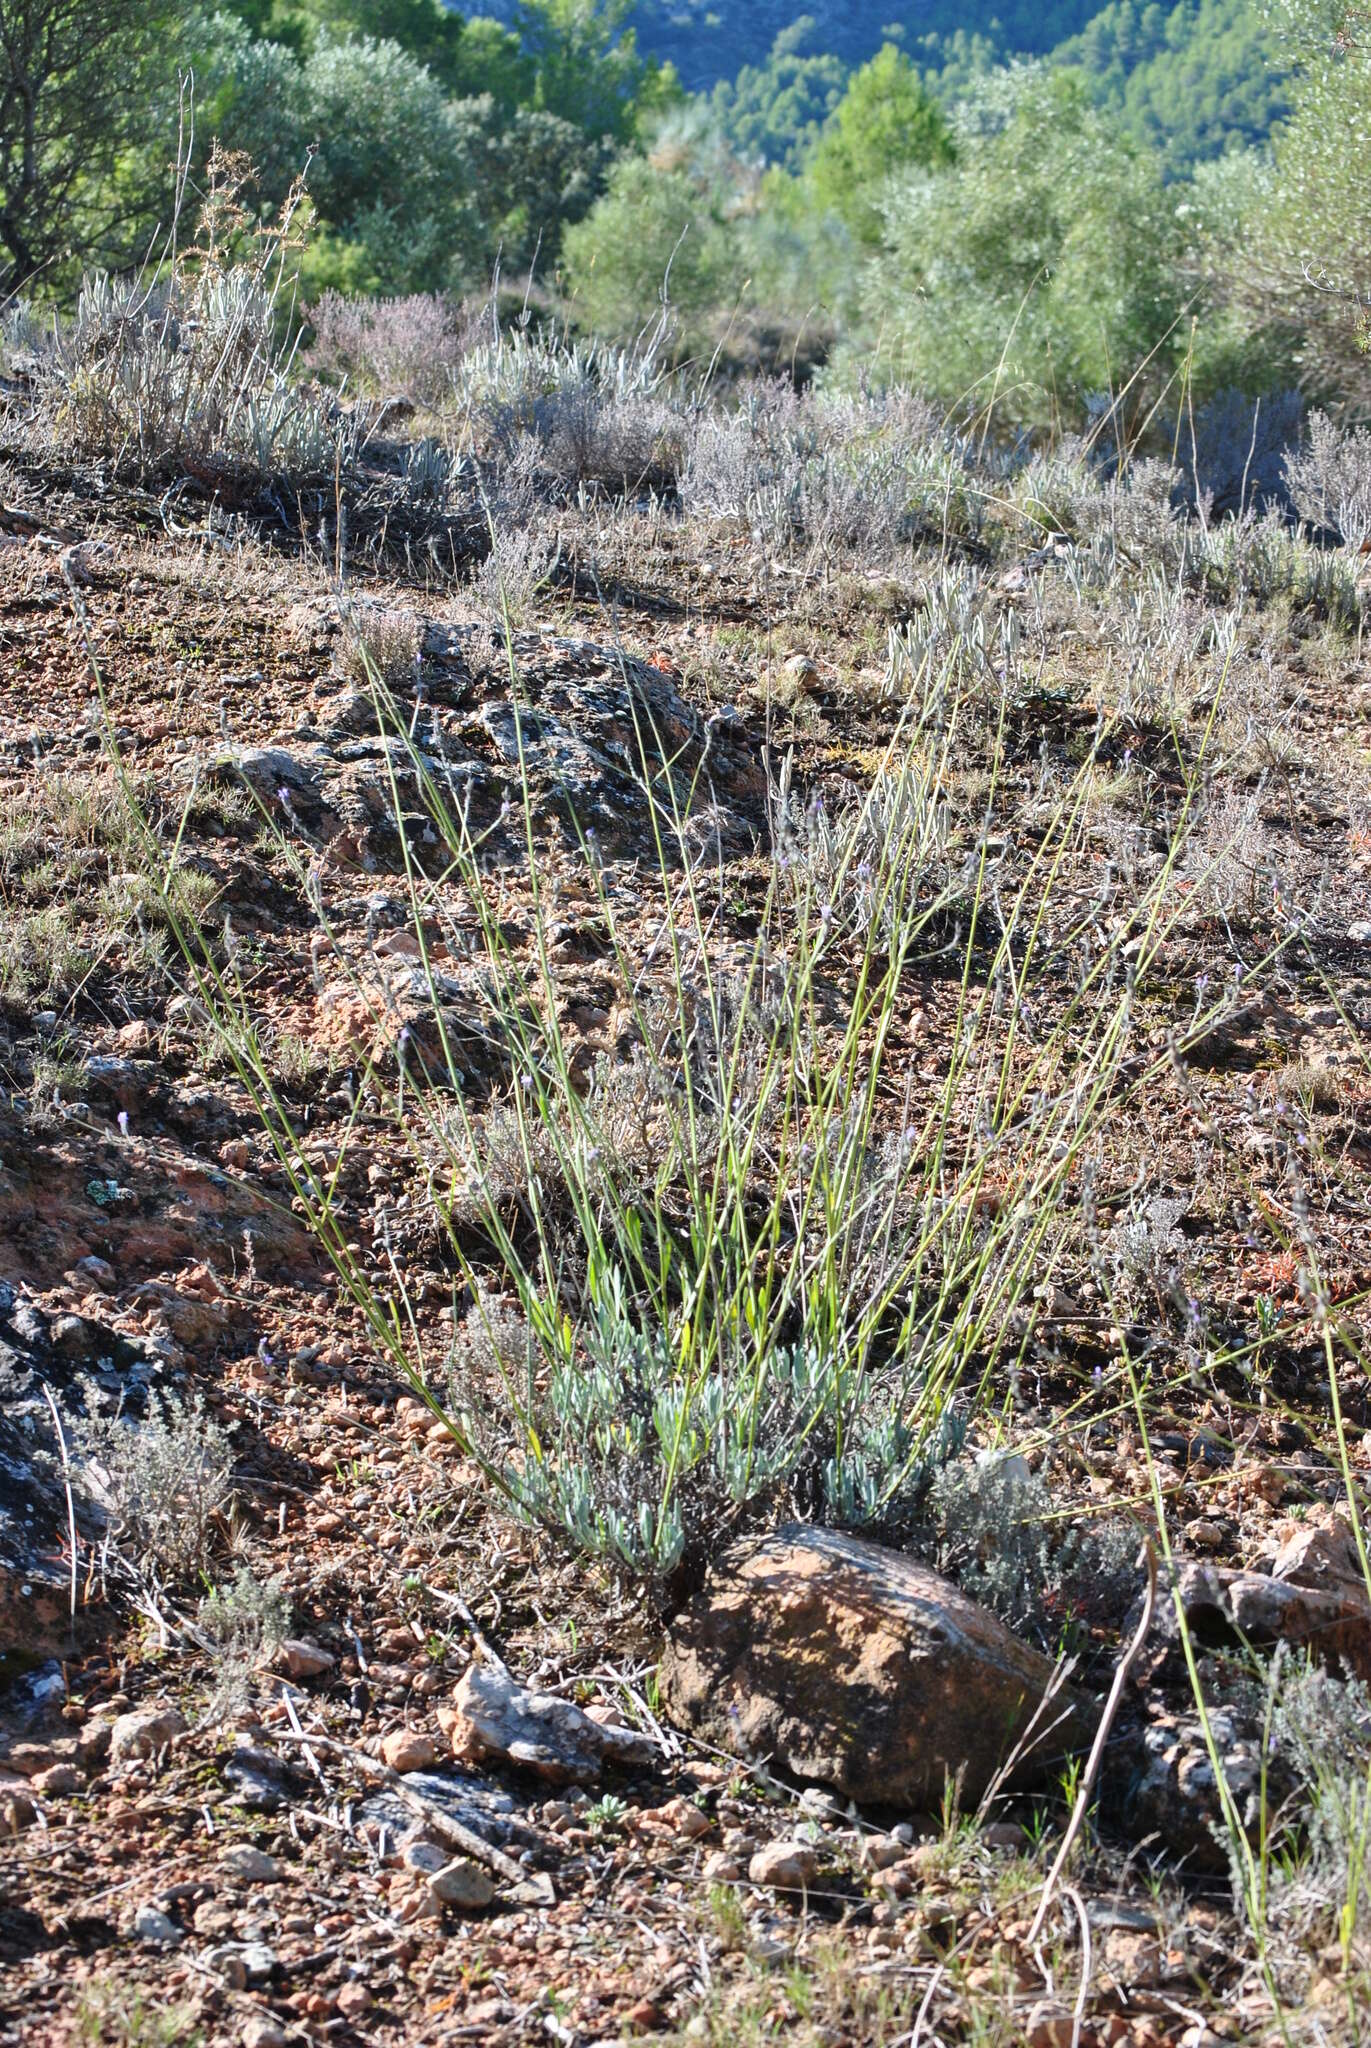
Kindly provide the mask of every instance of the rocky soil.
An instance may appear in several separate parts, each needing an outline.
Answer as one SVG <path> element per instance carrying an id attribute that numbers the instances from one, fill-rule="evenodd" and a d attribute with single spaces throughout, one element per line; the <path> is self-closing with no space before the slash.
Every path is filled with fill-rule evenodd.
<path id="1" fill-rule="evenodd" d="M 1044 1742 L 1004 1773 L 1054 1662 L 924 1565 L 828 1531 L 746 1532 L 687 1595 L 664 1604 L 510 1518 L 449 1432 L 393 1373 L 293 1207 L 290 1183 L 157 920 L 112 754 L 159 831 L 179 830 L 200 902 L 272 1027 L 280 1091 L 302 1155 L 331 1169 L 358 1257 L 382 1286 L 398 1257 L 433 1346 L 451 1340 L 455 1289 L 386 1116 L 354 1092 L 378 1032 L 431 1029 L 399 858 L 409 768 L 345 666 L 331 555 L 191 506 L 153 531 L 156 503 L 9 475 L 0 561 L 0 2042 L 425 2043 L 964 2040 L 1189 2048 L 1280 2037 L 1270 1985 L 1234 1925 L 1210 1751 L 1195 1708 L 1168 1578 L 1108 1735 L 1097 1810 L 1043 1931 L 1032 1924 L 1082 1754 L 1141 1608 L 1141 1563 L 1112 1609 L 1070 1618 L 1079 1659 Z M 360 593 L 413 621 L 420 658 L 399 689 L 419 742 L 468 783 L 475 820 L 507 849 L 509 943 L 532 946 L 535 926 L 505 801 L 518 795 L 521 744 L 554 860 L 572 803 L 630 908 L 651 825 L 631 750 L 645 711 L 702 797 L 692 827 L 728 879 L 741 933 L 769 868 L 767 782 L 782 744 L 817 790 L 859 788 L 896 718 L 859 680 L 878 663 L 893 598 L 856 574 L 777 576 L 744 539 L 654 526 L 607 586 L 568 510 L 564 577 L 513 641 L 528 708 L 515 735 L 505 644 L 457 583 L 396 573 Z M 1371 1616 L 1331 1433 L 1327 1368 L 1316 1332 L 1268 1360 L 1264 1379 L 1166 1375 L 1149 1449 L 1111 1379 L 1121 1343 L 1101 1305 L 1066 1296 L 1047 1307 L 1053 1350 L 1029 1369 L 1015 1424 L 1065 1518 L 1116 1509 L 1155 1529 L 1154 1475 L 1177 1548 L 1177 1590 L 1211 1682 L 1210 1736 L 1243 1800 L 1260 1790 L 1263 1736 L 1240 1646 L 1284 1644 L 1371 1676 Z M 1207 1118 L 1233 1134 L 1250 1174 L 1186 1227 L 1195 1286 L 1240 1324 L 1261 1300 L 1296 1308 L 1300 1265 L 1261 1225 L 1272 1204 L 1290 1220 L 1283 1158 L 1313 1140 L 1332 1295 L 1352 1319 L 1371 1279 L 1367 1054 L 1371 1017 L 1371 847 L 1365 797 L 1371 673 L 1354 640 L 1295 640 L 1294 736 L 1312 766 L 1265 797 L 1291 891 L 1328 870 L 1338 879 L 1319 943 L 1147 1103 L 1115 1183 L 1167 1193 L 1220 1172 Z M 219 1712 L 224 1659 L 196 1620 L 202 1584 L 159 1598 L 124 1569 L 66 1483 L 69 1434 L 116 1411 L 136 1420 L 197 1394 L 231 1441 L 233 1498 L 216 1514 L 216 1574 L 280 1579 L 290 1631 Z M 549 926 L 569 1034 L 589 1065 L 626 1049 L 598 920 L 569 862 Z M 489 1034 L 476 955 L 440 960 L 448 1023 L 478 1097 L 509 1085 L 509 1051 Z M 1305 1958 L 1306 2039 L 1354 2040 L 1365 1963 L 1333 1950 Z M 932 972 L 907 1046 L 910 1072 L 937 1059 L 956 997 Z M 1359 1489 L 1371 1459 L 1366 1377 L 1338 1371 L 1350 1471 Z M 1184 1015 L 1221 937 L 1196 931 L 1155 1042 Z M 1071 752 L 1073 714 L 1045 693 L 1022 753 Z M 1334 1077 L 1303 1107 L 1276 1078 L 1298 1064 Z M 1062 681 L 1088 674 L 1091 647 L 1064 633 L 1053 654 Z M 1060 1406 L 1075 1424 L 1056 1450 L 1045 1424 Z M 326 943 L 300 877 L 327 907 Z"/>

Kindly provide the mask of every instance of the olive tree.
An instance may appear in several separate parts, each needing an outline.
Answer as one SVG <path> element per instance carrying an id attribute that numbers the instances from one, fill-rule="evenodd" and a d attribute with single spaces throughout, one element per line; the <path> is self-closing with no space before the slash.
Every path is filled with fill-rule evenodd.
<path id="1" fill-rule="evenodd" d="M 1018 423 L 1079 422 L 1093 402 L 1132 384 L 1133 410 L 1144 410 L 1170 371 L 1180 345 L 1185 295 L 1179 261 L 1183 244 L 1176 206 L 1154 154 L 1090 107 L 1083 82 L 1074 74 L 1032 74 L 996 83 L 997 102 L 959 121 L 952 167 L 904 174 L 893 180 L 882 198 L 884 248 L 864 279 L 864 318 L 893 374 L 954 406 L 1003 406 Z"/>

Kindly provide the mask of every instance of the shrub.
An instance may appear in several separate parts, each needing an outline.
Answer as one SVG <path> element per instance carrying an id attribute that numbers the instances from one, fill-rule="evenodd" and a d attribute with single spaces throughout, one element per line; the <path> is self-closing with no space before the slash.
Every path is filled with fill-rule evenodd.
<path id="1" fill-rule="evenodd" d="M 392 41 L 319 36 L 303 68 L 303 87 L 312 135 L 319 139 L 319 152 L 310 172 L 310 193 L 324 222 L 366 254 L 372 290 L 389 293 L 441 288 L 474 274 L 484 264 L 485 242 L 478 197 L 485 184 L 483 162 L 494 116 L 493 103 L 451 101 L 428 71 Z"/>
<path id="2" fill-rule="evenodd" d="M 498 471 L 502 493 L 512 480 L 517 493 L 534 482 L 534 472 L 563 497 L 590 483 L 621 493 L 666 488 L 675 482 L 681 459 L 683 423 L 680 405 L 673 400 L 652 343 L 627 350 L 581 341 L 568 346 L 520 333 L 467 353 L 453 376 L 453 395 L 476 449 Z"/>
<path id="3" fill-rule="evenodd" d="M 655 324 L 665 304 L 679 325 L 681 347 L 693 346 L 702 337 L 704 316 L 729 295 L 738 279 L 730 232 L 711 200 L 681 172 L 661 169 L 639 156 L 626 156 L 613 168 L 605 190 L 584 220 L 567 229 L 563 250 L 567 284 L 578 321 L 588 331 L 611 340 L 629 341 Z"/>
<path id="4" fill-rule="evenodd" d="M 308 367 L 335 382 L 345 381 L 385 396 L 402 394 L 422 403 L 435 404 L 447 395 L 452 372 L 465 348 L 464 324 L 454 304 L 443 294 L 421 293 L 388 299 L 356 299 L 331 290 L 308 313 L 313 337 L 303 357 Z"/>
<path id="5" fill-rule="evenodd" d="M 1330 533 L 1357 548 L 1371 537 L 1371 430 L 1360 428 L 1350 431 L 1341 431 L 1325 413 L 1315 412 L 1309 419 L 1306 442 L 1287 456 L 1283 472 L 1298 515 L 1317 533 Z"/>
<path id="6" fill-rule="evenodd" d="M 970 474 L 967 449 L 946 430 L 936 407 L 901 389 L 876 397 L 847 398 L 841 394 L 796 394 L 787 386 L 750 386 L 734 411 L 705 413 L 692 434 L 680 482 L 681 503 L 688 512 L 742 521 L 770 548 L 802 540 L 816 548 L 845 547 L 888 554 L 893 543 L 910 541 L 924 532 L 971 532 L 980 524 L 981 504 Z"/>
<path id="7" fill-rule="evenodd" d="M 1268 1903 L 1270 1922 L 1313 1946 L 1333 1939 L 1348 1958 L 1364 1945 L 1371 1927 L 1371 1694 L 1363 1683 L 1278 1656 L 1270 1676 L 1270 1748 L 1273 1775 L 1292 1787 L 1275 1818 L 1266 1847 L 1270 1868 Z"/>
<path id="8" fill-rule="evenodd" d="M 1107 541 L 1109 553 L 1139 566 L 1152 562 L 1173 568 L 1179 559 L 1185 530 L 1176 505 L 1178 474 L 1169 463 L 1154 457 L 1140 457 L 1120 466 L 1105 455 L 1095 455 L 1086 439 L 1069 435 L 1051 452 L 1033 454 L 1013 476 L 1005 496 L 1040 541 L 1062 534 L 1087 542 Z"/>
<path id="9" fill-rule="evenodd" d="M 492 180 L 487 222 L 487 249 L 491 261 L 502 255 L 508 265 L 530 265 L 540 256 L 545 266 L 559 254 L 565 224 L 583 219 L 599 195 L 613 151 L 609 138 L 591 133 L 544 107 L 528 106 L 492 120 L 493 131 L 488 151 Z"/>
<path id="10" fill-rule="evenodd" d="M 708 768 L 696 788 L 680 732 L 652 737 L 648 699 L 634 695 L 639 786 L 658 856 L 629 892 L 610 887 L 591 831 L 557 850 L 558 887 L 583 889 L 603 926 L 634 1054 L 613 1086 L 587 1074 L 564 1030 L 557 970 L 541 944 L 527 963 L 505 938 L 506 841 L 497 861 L 468 804 L 404 739 L 428 821 L 412 842 L 415 929 L 444 934 L 454 958 L 470 953 L 474 915 L 489 1038 L 509 1079 L 478 1107 L 443 1028 L 446 981 L 432 970 L 430 1058 L 407 1060 L 387 1104 L 421 1171 L 428 1220 L 481 1305 L 496 1297 L 515 1328 L 463 1330 L 448 1411 L 451 1428 L 519 1512 L 651 1581 L 697 1565 L 738 1520 L 787 1506 L 851 1527 L 904 1518 L 987 1388 L 1001 1386 L 1033 1321 L 1032 1295 L 1080 1230 L 1071 1194 L 1082 1159 L 1148 1083 L 1148 1061 L 1134 1061 L 1133 987 L 1176 923 L 1165 861 L 1111 926 L 1066 1004 L 1035 1022 L 1037 978 L 1058 975 L 1055 879 L 1080 841 L 1105 725 L 1060 796 L 1041 806 L 1029 852 L 1011 875 L 983 848 L 971 864 L 962 916 L 949 935 L 942 891 L 920 887 L 918 862 L 892 849 L 883 914 L 825 920 L 810 888 L 771 888 L 753 950 L 724 969 L 714 955 L 710 856 L 697 850 Z M 991 789 L 1003 767 L 1004 723 L 955 675 L 923 678 L 888 764 L 896 830 L 937 840 L 935 798 L 975 737 Z M 889 1105 L 909 1097 L 901 1024 L 910 968 L 943 953 L 966 989 L 949 1071 L 893 1131 Z M 188 949 L 230 1051 L 286 1157 L 295 1158 L 246 998 L 188 932 Z M 298 1165 L 292 1186 L 396 1368 L 417 1379 L 398 1318 L 352 1255 L 333 1194 Z M 533 787 L 519 788 L 538 902 L 549 900 Z"/>
<path id="11" fill-rule="evenodd" d="M 377 679 L 391 690 L 413 677 L 419 662 L 423 627 L 415 614 L 373 604 L 349 604 L 342 609 L 340 642 L 335 658 L 340 674 L 363 689 Z"/>
<path id="12" fill-rule="evenodd" d="M 248 1704 L 252 1672 L 258 1664 L 272 1655 L 289 1636 L 292 1604 L 281 1580 L 258 1581 L 248 1569 L 240 1569 L 226 1586 L 214 1589 L 200 1604 L 197 1617 L 199 1630 L 215 1657 L 215 1679 L 209 1707 L 210 1718 L 217 1720 L 227 1718 Z"/>
<path id="13" fill-rule="evenodd" d="M 1250 919 L 1271 886 L 1271 845 L 1261 819 L 1263 791 L 1260 785 L 1250 796 L 1231 792 L 1216 797 L 1204 805 L 1186 850 L 1183 870 L 1205 909 L 1221 917 L 1238 916 Z"/>
<path id="14" fill-rule="evenodd" d="M 949 802 L 937 788 L 932 761 L 907 758 L 875 778 L 865 797 L 831 814 L 822 797 L 804 798 L 792 788 L 792 756 L 787 752 L 772 798 L 772 824 L 780 893 L 805 908 L 821 924 L 887 939 L 897 934 L 911 900 L 952 901 L 956 866 L 950 856 L 951 819 Z"/>
<path id="15" fill-rule="evenodd" d="M 1263 339 L 1270 354 L 1286 355 L 1302 388 L 1354 418 L 1365 416 L 1371 387 L 1366 354 L 1365 250 L 1371 223 L 1367 200 L 1371 155 L 1371 62 L 1363 25 L 1353 10 L 1287 1 L 1300 65 L 1292 86 L 1291 116 L 1272 131 L 1269 163 L 1251 177 L 1239 173 L 1237 219 L 1223 238 L 1215 265 L 1218 286 Z"/>
<path id="16" fill-rule="evenodd" d="M 248 261 L 230 261 L 224 241 L 243 227 L 236 200 L 244 168 L 216 158 L 200 243 L 174 260 L 168 277 L 151 287 L 97 275 L 84 281 L 72 320 L 55 325 L 38 368 L 39 421 L 59 444 L 82 458 L 108 457 L 118 469 L 149 479 L 182 467 L 212 483 L 282 477 L 298 481 L 332 475 L 342 448 L 342 427 L 326 405 L 294 385 L 276 341 L 277 306 L 300 193 L 295 193 L 276 223 L 251 236 Z"/>
<path id="17" fill-rule="evenodd" d="M 1248 514 L 1215 523 L 1192 540 L 1190 557 L 1197 580 L 1225 605 L 1246 597 L 1264 605 L 1284 596 L 1296 607 L 1309 606 L 1340 625 L 1355 629 L 1362 615 L 1356 565 L 1344 551 L 1332 551 L 1310 544 L 1307 537 L 1292 533 L 1281 515 L 1273 509 L 1260 515 Z"/>
<path id="18" fill-rule="evenodd" d="M 908 380 L 949 406 L 1030 426 L 1079 423 L 1096 393 L 1116 392 L 1139 371 L 1128 412 L 1141 419 L 1170 374 L 1180 302 L 1178 218 L 1153 154 L 1121 136 L 1089 106 L 1082 83 L 1071 74 L 1027 74 L 1015 82 L 1009 118 L 978 132 L 972 107 L 957 133 L 957 163 L 948 171 L 904 173 L 892 181 L 884 200 L 884 251 L 873 264 L 864 296 L 868 327 L 879 334 L 880 359 L 892 376 Z"/>
<path id="19" fill-rule="evenodd" d="M 231 1497 L 232 1452 L 226 1436 L 198 1398 L 179 1408 L 155 1399 L 145 1420 L 136 1424 L 122 1416 L 83 1423 L 74 1436 L 82 1489 L 105 1518 L 104 1546 L 157 1583 L 187 1580 L 205 1569 L 213 1547 L 217 1524 Z"/>
<path id="20" fill-rule="evenodd" d="M 493 529 L 490 551 L 472 578 L 472 590 L 481 615 L 495 631 L 527 625 L 537 593 L 545 587 L 556 563 L 556 540 L 531 528 L 496 524 Z"/>
<path id="21" fill-rule="evenodd" d="M 1064 1521 L 1055 1509 L 1050 1486 L 1018 1453 L 985 1452 L 973 1465 L 956 1459 L 939 1468 L 929 1487 L 925 1515 L 935 1563 L 964 1589 L 1012 1626 L 1034 1635 L 1051 1648 L 1060 1646 L 1064 1629 L 1084 1613 L 1116 1619 L 1137 1585 L 1138 1532 L 1121 1523 L 1082 1526 Z"/>

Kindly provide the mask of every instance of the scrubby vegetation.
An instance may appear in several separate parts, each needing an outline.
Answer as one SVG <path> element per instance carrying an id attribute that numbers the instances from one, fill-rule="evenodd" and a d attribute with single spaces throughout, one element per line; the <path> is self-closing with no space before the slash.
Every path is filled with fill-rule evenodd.
<path id="1" fill-rule="evenodd" d="M 69 302 L 84 270 L 137 266 L 193 203 L 214 152 L 241 153 L 254 167 L 242 200 L 260 223 L 280 212 L 303 177 L 315 223 L 295 268 L 297 296 L 279 310 L 339 370 L 356 355 L 335 334 L 337 297 L 479 293 L 496 270 L 525 279 L 524 308 L 568 320 L 599 340 L 634 341 L 664 291 L 675 312 L 672 349 L 747 367 L 815 366 L 849 386 L 883 377 L 961 404 L 993 393 L 1003 424 L 1078 426 L 1126 388 L 1139 418 L 1164 422 L 1233 390 L 1270 400 L 1292 384 L 1329 406 L 1356 405 L 1365 377 L 1356 331 L 1363 180 L 1356 155 L 1367 71 L 1356 25 L 1296 0 L 1270 20 L 1241 1 L 1160 15 L 1112 7 L 1052 47 L 1049 20 L 999 21 L 999 41 L 940 43 L 950 24 L 879 47 L 855 20 L 843 35 L 810 18 L 781 28 L 770 55 L 692 97 L 654 54 L 654 23 L 623 1 L 531 0 L 502 25 L 414 0 L 378 12 L 333 0 L 203 11 L 177 0 L 162 14 L 88 7 L 83 0 L 8 0 L 3 84 L 13 137 L 0 216 L 10 291 Z M 19 108 L 35 106 L 33 148 L 20 150 Z"/>
<path id="2" fill-rule="evenodd" d="M 81 1768 L 12 1746 L 0 1797 L 6 1899 L 60 1933 L 114 1789 L 145 1890 L 76 1994 L 20 1927 L 36 2025 L 271 2043 L 278 2019 L 379 2041 L 429 2022 L 588 2043 L 620 2030 L 758 2043 L 1359 2041 L 1369 1992 L 1368 1149 L 1371 901 L 1366 550 L 1371 541 L 1357 125 L 1369 71 L 1356 20 L 1293 15 L 1267 101 L 1162 132 L 1190 20 L 1042 18 L 1032 62 L 891 43 L 815 54 L 797 30 L 731 84 L 693 98 L 633 40 L 628 11 L 544 0 L 483 23 L 410 0 L 243 4 L 189 17 L 193 82 L 132 14 L 95 42 L 167 130 L 163 150 L 97 95 L 81 166 L 54 146 L 5 190 L 0 632 L 20 680 L 2 696 L 0 1023 L 4 1481 L 47 1486 L 53 1527 L 22 1555 L 66 1630 L 57 1680 Z M 878 1544 L 940 1575 L 1105 1716 L 1095 1754 L 969 1797 L 951 1758 L 937 1816 L 858 1812 L 778 1759 L 669 1725 L 659 1650 L 759 1534 L 792 1524 Z M 245 1811 L 276 1832 L 223 1846 L 224 1884 L 310 1874 L 310 1908 L 238 1923 L 165 1849 L 239 1828 Z M 538 1699 L 538 1736 L 504 1743 L 446 1703 L 469 1671 Z M 1206 3 L 1194 17 L 1221 73 L 1252 24 Z M 44 84 L 59 126 L 81 59 L 68 46 Z M 595 1766 L 548 1758 L 580 1706 Z M 415 1789 L 456 1745 L 455 1809 Z M 23 1529 L 0 1488 L 0 1594 Z M 553 1799 L 533 1772 L 590 1779 L 611 1789 Z"/>

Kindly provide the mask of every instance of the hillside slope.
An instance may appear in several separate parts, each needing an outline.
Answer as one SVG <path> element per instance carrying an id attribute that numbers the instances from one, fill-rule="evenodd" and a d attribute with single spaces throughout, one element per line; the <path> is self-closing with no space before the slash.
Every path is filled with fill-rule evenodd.
<path id="1" fill-rule="evenodd" d="M 1013 55 L 1047 56 L 1082 68 L 1096 103 L 1118 115 L 1132 133 L 1159 149 L 1173 174 L 1236 144 L 1260 144 L 1287 110 L 1288 69 L 1278 29 L 1256 0 L 1183 0 L 1169 9 L 1148 0 L 1112 0 L 1098 9 L 1088 0 L 1051 0 L 1039 9 L 1016 0 L 1005 6 L 960 7 L 947 0 L 891 7 L 888 1 L 768 0 L 725 14 L 709 0 L 639 0 L 630 19 L 643 52 L 674 65 L 688 91 L 703 92 L 731 85 L 744 72 L 773 76 L 777 37 L 784 35 L 791 59 L 831 57 L 848 69 L 865 62 L 885 41 L 896 40 L 930 75 L 943 98 L 955 100 L 987 66 Z M 513 22 L 518 0 L 490 0 L 482 10 Z M 780 160 L 787 150 L 762 143 L 765 155 Z"/>
<path id="2" fill-rule="evenodd" d="M 1021 0 L 969 8 L 948 0 L 922 0 L 922 4 L 891 4 L 891 0 L 754 0 L 747 8 L 720 9 L 715 0 L 639 0 L 631 19 L 644 52 L 673 63 L 689 91 L 707 90 L 722 79 L 732 78 L 742 66 L 764 62 L 777 35 L 803 17 L 815 24 L 809 47 L 834 53 L 853 66 L 864 61 L 886 40 L 896 39 L 912 50 L 926 36 L 951 37 L 958 29 L 985 35 L 1003 50 L 1043 54 L 1086 27 L 1097 10 L 1089 0 L 1048 0 L 1037 8 Z M 511 20 L 517 11 L 517 0 L 487 0 L 464 11 Z"/>

